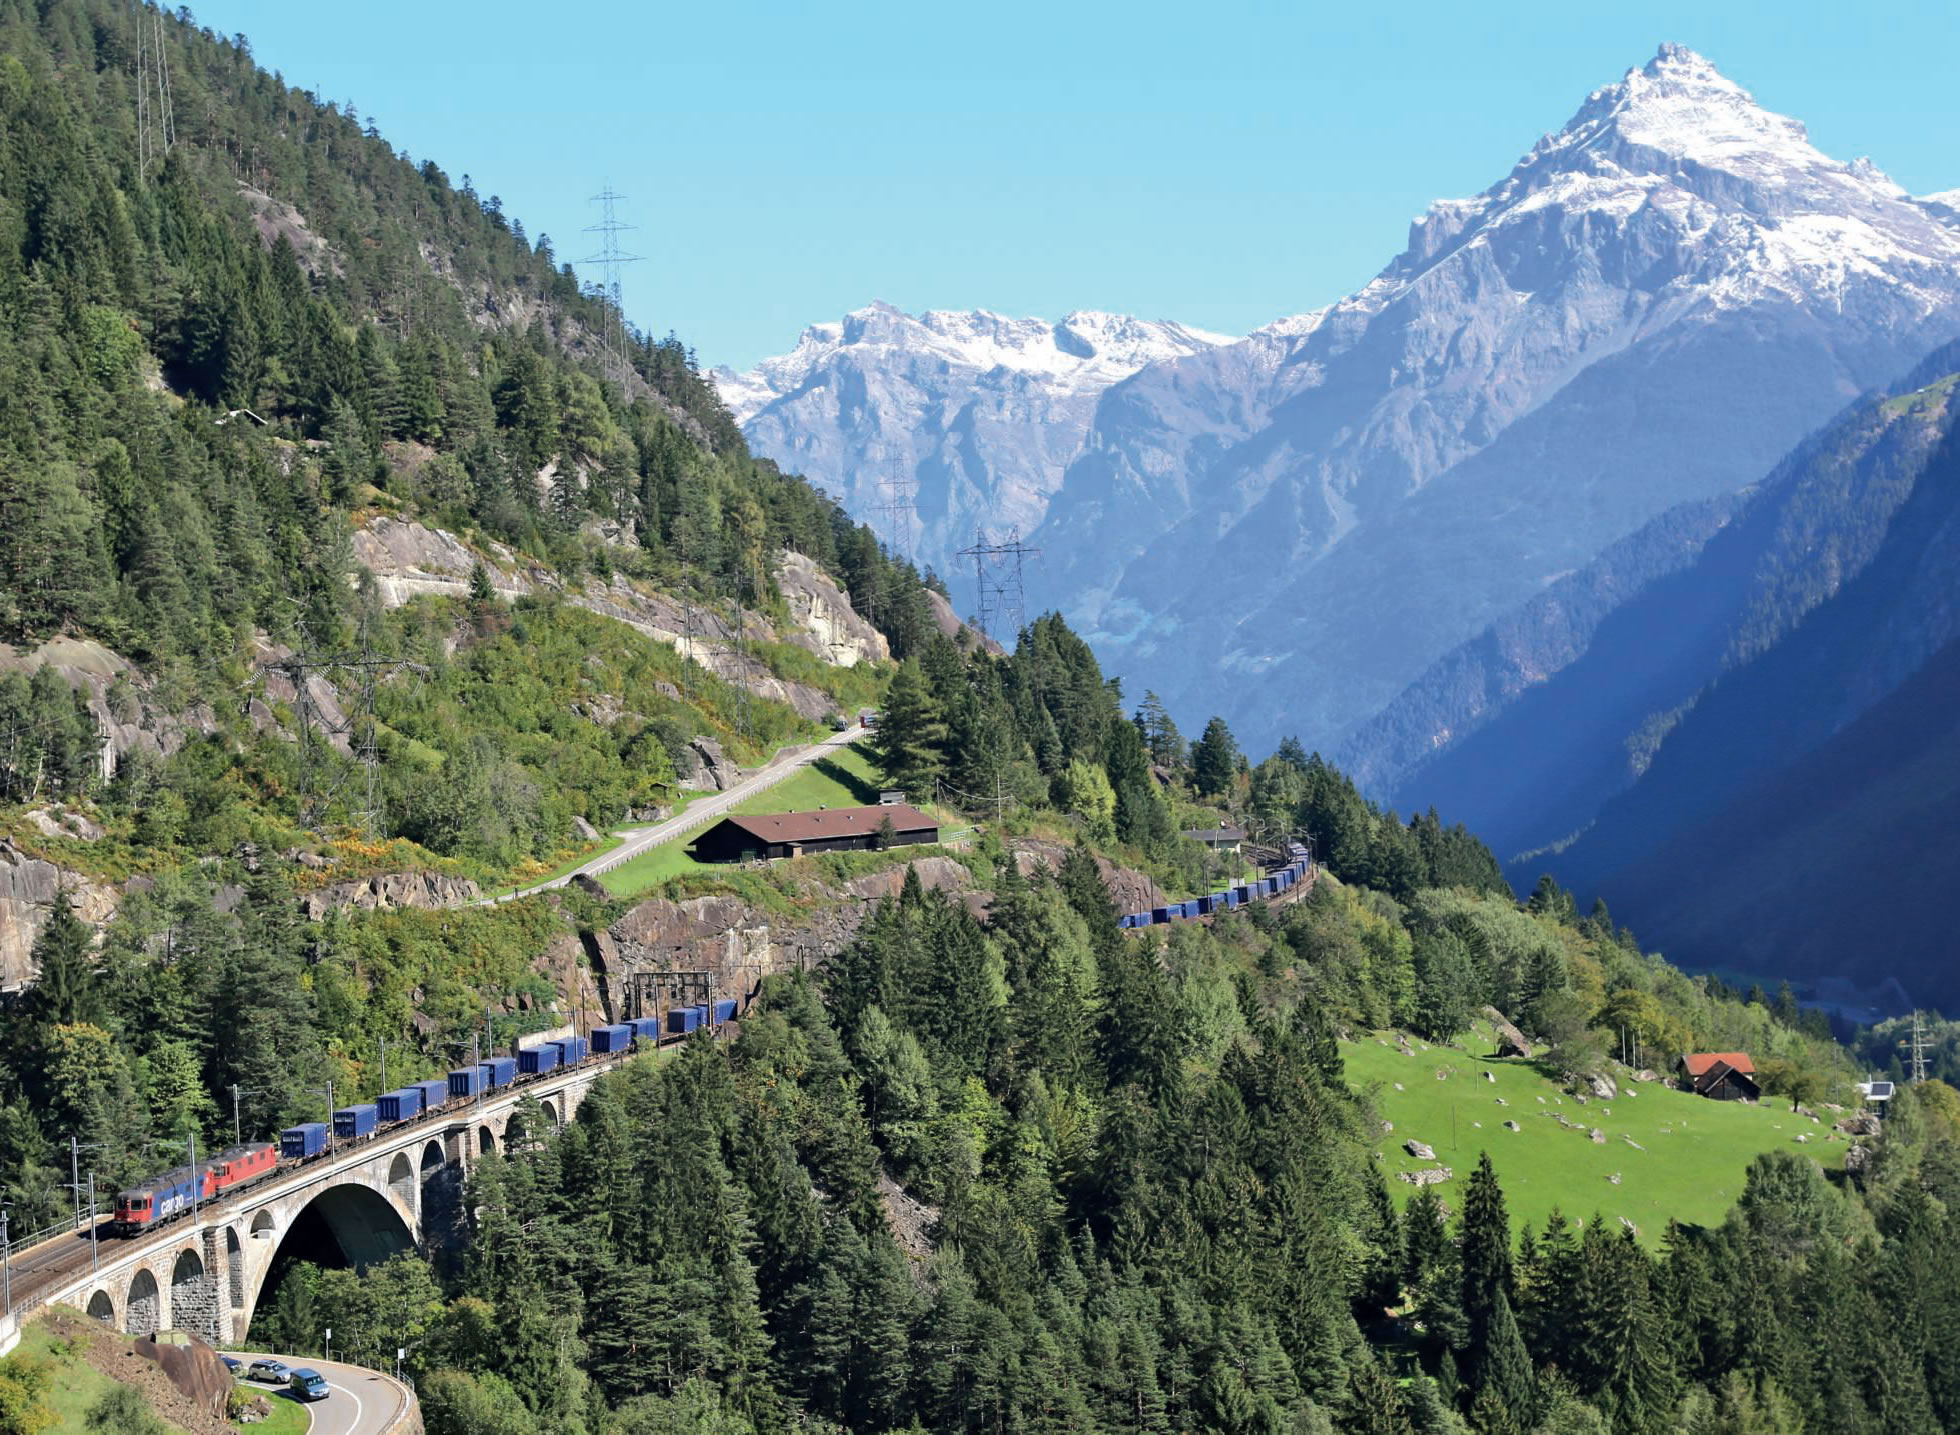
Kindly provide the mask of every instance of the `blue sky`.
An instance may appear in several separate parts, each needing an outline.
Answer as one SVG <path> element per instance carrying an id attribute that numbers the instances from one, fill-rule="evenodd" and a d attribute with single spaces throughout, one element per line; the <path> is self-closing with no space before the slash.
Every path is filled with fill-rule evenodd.
<path id="1" fill-rule="evenodd" d="M 1876 24 L 1860 6 L 1790 4 L 1369 4 L 935 3 L 538 3 L 339 0 L 329 6 L 213 0 L 196 8 L 200 23 L 251 37 L 258 60 L 297 85 L 358 106 L 399 147 L 463 176 L 573 260 L 595 249 L 588 198 L 610 181 L 637 229 L 623 286 L 629 319 L 653 332 L 679 331 L 708 363 L 746 364 L 788 348 L 803 326 L 880 298 L 908 309 L 982 307 L 1054 318 L 1073 308 L 1112 309 L 1235 333 L 1333 300 L 1365 281 L 1404 245 L 1408 223 L 1433 198 L 1481 191 L 1594 90 L 1672 39 L 1701 51 L 1766 105 L 1804 120 L 1819 147 L 1843 159 L 1866 153 L 1914 193 L 1960 186 L 1960 109 L 1950 71 L 1960 47 L 1960 6 L 1900 0 Z"/>

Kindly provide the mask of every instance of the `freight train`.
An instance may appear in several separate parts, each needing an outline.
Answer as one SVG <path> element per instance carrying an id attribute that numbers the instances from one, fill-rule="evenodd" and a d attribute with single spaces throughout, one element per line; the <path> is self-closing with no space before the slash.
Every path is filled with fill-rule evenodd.
<path id="1" fill-rule="evenodd" d="M 597 1059 L 617 1058 L 638 1046 L 651 1046 L 735 1019 L 738 1002 L 726 999 L 667 1011 L 665 1019 L 645 1018 L 594 1028 L 590 1037 L 574 1036 L 520 1048 L 515 1056 L 497 1056 L 383 1094 L 371 1103 L 358 1103 L 333 1111 L 331 1122 L 302 1123 L 282 1130 L 278 1142 L 246 1143 L 139 1183 L 117 1194 L 110 1234 L 132 1236 L 190 1214 L 196 1206 L 240 1190 L 337 1149 L 503 1088 Z"/>
<path id="2" fill-rule="evenodd" d="M 1251 882 L 1232 886 L 1182 902 L 1121 915 L 1118 920 L 1118 927 L 1126 930 L 1151 927 L 1181 920 L 1209 916 L 1280 895 L 1305 878 L 1311 867 L 1310 853 L 1302 844 L 1289 844 L 1286 863 L 1268 870 L 1262 877 Z"/>

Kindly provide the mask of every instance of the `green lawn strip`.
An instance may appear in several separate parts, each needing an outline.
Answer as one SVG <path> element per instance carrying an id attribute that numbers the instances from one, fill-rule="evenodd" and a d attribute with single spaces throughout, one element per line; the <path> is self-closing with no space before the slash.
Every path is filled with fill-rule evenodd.
<path id="1" fill-rule="evenodd" d="M 860 743 L 852 743 L 822 756 L 778 784 L 755 793 L 736 804 L 732 811 L 742 813 L 806 811 L 822 806 L 843 807 L 875 805 L 879 799 L 881 779 L 873 761 Z"/>
<path id="2" fill-rule="evenodd" d="M 47 1435 L 85 1435 L 87 1412 L 118 1384 L 92 1367 L 79 1351 L 72 1350 L 41 1321 L 32 1321 L 24 1327 L 15 1353 L 50 1362 L 52 1379 L 47 1399 L 57 1418 Z M 87 1319 L 78 1311 L 63 1311 L 76 1319 Z M 175 1431 L 184 1427 L 164 1422 L 168 1429 Z"/>
<path id="3" fill-rule="evenodd" d="M 816 760 L 780 783 L 745 797 L 730 810 L 737 813 L 768 813 L 813 810 L 820 806 L 843 807 L 875 805 L 879 798 L 879 775 L 872 759 L 860 743 L 851 743 Z M 685 850 L 699 832 L 689 832 L 658 846 L 599 876 L 600 883 L 616 897 L 634 896 L 675 877 L 712 871 L 713 866 L 696 862 Z"/>
<path id="4" fill-rule="evenodd" d="M 627 897 L 637 895 L 674 877 L 709 870 L 706 865 L 696 862 L 685 850 L 695 834 L 690 833 L 655 847 L 614 868 L 599 875 L 597 880 L 615 897 Z"/>
<path id="5" fill-rule="evenodd" d="M 308 1407 L 285 1393 L 256 1385 L 246 1385 L 244 1389 L 256 1391 L 266 1396 L 272 1412 L 265 1420 L 242 1428 L 252 1431 L 254 1435 L 304 1435 L 311 1427 L 311 1415 Z"/>
<path id="6" fill-rule="evenodd" d="M 1384 1168 L 1399 1205 L 1418 1189 L 1395 1176 L 1440 1163 L 1455 1174 L 1437 1189 L 1453 1208 L 1480 1152 L 1488 1149 L 1514 1222 L 1540 1227 L 1554 1206 L 1576 1222 L 1597 1214 L 1633 1222 L 1644 1245 L 1657 1246 L 1669 1219 L 1710 1227 L 1721 1222 L 1740 1193 L 1750 1160 L 1764 1151 L 1800 1149 L 1827 1168 L 1841 1167 L 1848 1143 L 1777 1100 L 1758 1105 L 1706 1100 L 1659 1083 L 1627 1083 L 1613 1100 L 1590 1099 L 1583 1105 L 1536 1066 L 1488 1057 L 1488 1033 L 1479 1033 L 1456 1047 L 1427 1046 L 1411 1037 L 1412 1055 L 1403 1055 L 1390 1034 L 1370 1034 L 1341 1045 L 1349 1083 L 1372 1097 L 1379 1118 L 1393 1123 L 1393 1131 L 1378 1133 Z M 1411 1157 L 1402 1144 L 1411 1137 L 1435 1149 L 1436 1163 Z M 1604 1145 L 1588 1139 L 1593 1127 L 1605 1134 Z M 1579 1129 L 1567 1129 L 1554 1118 L 1561 1113 Z M 1504 1129 L 1506 1119 L 1517 1121 L 1519 1132 Z M 1806 1132 L 1811 1140 L 1799 1147 L 1794 1138 Z"/>

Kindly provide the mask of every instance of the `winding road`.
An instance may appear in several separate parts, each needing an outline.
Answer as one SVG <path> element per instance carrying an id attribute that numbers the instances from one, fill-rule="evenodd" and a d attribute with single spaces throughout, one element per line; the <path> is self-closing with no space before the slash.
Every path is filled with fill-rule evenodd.
<path id="1" fill-rule="evenodd" d="M 270 1355 L 264 1352 L 230 1352 L 247 1364 L 262 1358 L 280 1359 L 291 1368 L 311 1368 L 326 1378 L 332 1392 L 327 1399 L 306 1405 L 311 1417 L 311 1435 L 387 1435 L 402 1423 L 414 1400 L 408 1388 L 391 1377 L 370 1369 L 311 1357 Z M 241 1387 L 277 1399 L 292 1398 L 271 1387 L 241 1380 Z"/>
<path id="2" fill-rule="evenodd" d="M 721 816 L 747 798 L 777 785 L 803 768 L 868 735 L 855 724 L 820 741 L 778 753 L 770 762 L 725 790 L 698 798 L 679 814 L 654 826 L 631 830 L 622 845 L 592 859 L 569 872 L 525 888 L 478 899 L 474 905 L 494 905 L 567 885 L 579 876 L 594 878 Z"/>

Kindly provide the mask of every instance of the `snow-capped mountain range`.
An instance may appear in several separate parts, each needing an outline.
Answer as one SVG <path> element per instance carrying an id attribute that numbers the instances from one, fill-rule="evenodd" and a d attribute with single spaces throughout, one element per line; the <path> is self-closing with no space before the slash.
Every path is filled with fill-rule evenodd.
<path id="1" fill-rule="evenodd" d="M 1960 330 L 1960 204 L 1953 193 L 1914 199 L 1867 161 L 1839 162 L 1817 151 L 1798 122 L 1766 111 L 1697 53 L 1666 45 L 1650 63 L 1597 92 L 1482 195 L 1436 203 L 1412 225 L 1406 249 L 1356 295 L 1228 343 L 1178 330 L 1185 352 L 1151 356 L 1095 394 L 1056 383 L 1050 371 L 952 365 L 935 325 L 875 310 L 878 343 L 846 343 L 852 321 L 805 335 L 815 362 L 798 370 L 794 355 L 723 387 L 739 408 L 751 382 L 779 395 L 748 411 L 744 425 L 758 450 L 814 475 L 859 471 L 854 503 L 912 459 L 922 514 L 1012 494 L 1012 516 L 1045 552 L 1031 600 L 1063 608 L 1135 694 L 1155 687 L 1183 720 L 1202 722 L 1226 683 L 1247 745 L 1258 751 L 1286 732 L 1323 747 L 1386 704 L 1440 655 L 1674 504 L 1744 487 L 1854 395 L 1894 377 Z"/>
<path id="2" fill-rule="evenodd" d="M 792 351 L 741 374 L 719 367 L 711 377 L 755 449 L 832 490 L 890 542 L 904 520 L 886 507 L 910 492 L 917 513 L 908 536 L 918 561 L 947 572 L 956 553 L 984 529 L 990 538 L 1034 528 L 1078 450 L 1101 392 L 1145 367 L 1232 341 L 1174 323 L 1089 311 L 1072 312 L 1058 322 L 975 311 L 936 310 L 910 316 L 885 303 L 874 303 L 839 320 L 807 328 Z"/>

